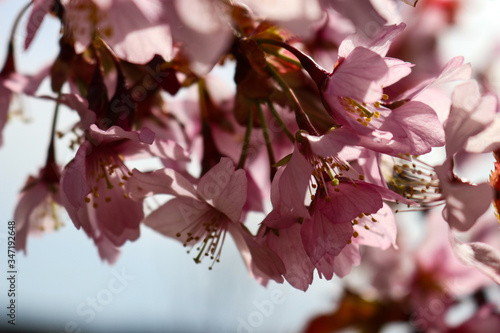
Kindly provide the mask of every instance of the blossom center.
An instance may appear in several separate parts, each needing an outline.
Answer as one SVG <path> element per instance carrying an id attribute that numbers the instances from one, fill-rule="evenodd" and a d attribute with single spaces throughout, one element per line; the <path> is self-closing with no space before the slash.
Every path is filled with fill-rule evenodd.
<path id="1" fill-rule="evenodd" d="M 201 263 L 204 258 L 208 257 L 212 260 L 212 264 L 209 266 L 209 270 L 212 270 L 213 266 L 216 262 L 220 262 L 221 253 L 227 230 L 227 222 L 222 213 L 211 211 L 202 215 L 181 231 L 176 234 L 176 237 L 183 239 L 183 246 L 185 247 L 190 246 L 191 248 L 186 252 L 190 253 L 194 248 L 197 254 L 193 259 L 197 264 Z M 195 249 L 195 244 L 199 243 L 199 244 Z M 187 208 L 185 209 L 193 209 L 193 207 Z"/>
<path id="2" fill-rule="evenodd" d="M 132 174 L 123 162 L 122 158 L 116 153 L 107 151 L 103 151 L 96 154 L 95 158 L 90 158 L 87 164 L 88 170 L 90 170 L 88 178 L 91 188 L 90 192 L 85 198 L 85 202 L 92 205 L 96 209 L 105 206 L 115 200 L 130 199 L 125 189 L 125 184 L 132 175 Z"/>
<path id="3" fill-rule="evenodd" d="M 363 126 L 367 127 L 372 120 L 372 118 L 379 118 L 380 112 L 376 110 L 382 104 L 378 101 L 373 104 L 373 106 L 369 106 L 365 103 L 361 103 L 349 97 L 340 97 L 339 99 L 344 111 L 346 112 L 348 116 L 354 119 Z M 382 98 L 387 100 L 388 96 L 384 94 Z M 370 110 L 373 108 L 375 110 Z"/>

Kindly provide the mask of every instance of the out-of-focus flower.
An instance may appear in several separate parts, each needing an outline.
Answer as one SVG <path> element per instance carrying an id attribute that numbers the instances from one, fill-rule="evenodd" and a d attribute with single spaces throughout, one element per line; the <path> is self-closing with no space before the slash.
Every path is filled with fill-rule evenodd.
<path id="1" fill-rule="evenodd" d="M 130 62 L 143 64 L 151 60 L 157 54 L 168 60 L 172 57 L 173 48 L 170 27 L 166 23 L 162 22 L 160 13 L 165 4 L 159 0 L 143 1 L 71 0 L 61 1 L 64 8 L 64 25 L 73 35 L 75 51 L 81 53 L 86 50 L 96 36 L 100 37 L 108 43 L 119 57 Z"/>
<path id="2" fill-rule="evenodd" d="M 49 165 L 40 171 L 39 178 L 30 177 L 21 192 L 14 214 L 14 218 L 16 222 L 16 250 L 20 250 L 26 252 L 26 244 L 28 235 L 36 235 L 58 229 L 62 224 L 58 215 L 58 209 L 62 204 L 59 192 L 59 171 L 55 169 L 58 167 L 54 165 Z"/>
<path id="3" fill-rule="evenodd" d="M 442 213 L 452 228 L 461 231 L 467 231 L 489 207 L 493 197 L 493 190 L 488 183 L 474 185 L 461 180 L 453 171 L 454 164 L 453 159 L 456 153 L 463 149 L 468 139 L 482 131 L 492 123 L 497 107 L 496 98 L 492 95 L 481 96 L 478 85 L 475 81 L 469 81 L 456 87 L 453 94 L 453 102 L 448 119 L 445 124 L 447 160 L 441 165 L 435 167 L 440 183 L 440 187 L 446 204 Z"/>
<path id="4" fill-rule="evenodd" d="M 2 70 L 0 73 L 0 147 L 3 143 L 2 136 L 3 129 L 7 121 L 9 107 L 11 99 L 12 94 L 11 90 L 4 86 L 4 82 L 11 74 L 15 72 L 14 61 L 13 47 L 10 45 L 7 55 L 6 61 Z"/>
<path id="5" fill-rule="evenodd" d="M 263 18 L 278 24 L 290 30 L 292 33 L 303 36 L 307 36 L 311 31 L 311 25 L 322 18 L 322 9 L 318 0 L 285 0 L 266 2 L 255 0 L 237 0 L 246 5 L 254 11 L 256 15 Z"/>

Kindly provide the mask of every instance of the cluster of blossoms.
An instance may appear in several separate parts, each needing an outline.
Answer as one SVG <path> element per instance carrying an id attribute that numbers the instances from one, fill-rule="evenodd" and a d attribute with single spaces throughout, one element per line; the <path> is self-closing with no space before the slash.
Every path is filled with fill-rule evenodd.
<path id="1" fill-rule="evenodd" d="M 23 47 L 28 50 L 44 17 L 50 14 L 60 20 L 60 53 L 48 67 L 29 77 L 16 71 L 12 37 L 0 78 L 0 131 L 5 126 L 12 94 L 22 94 L 53 101 L 56 106 L 46 165 L 23 187 L 15 213 L 18 250 L 26 250 L 27 234 L 58 228 L 60 221 L 56 207 L 64 207 L 76 227 L 83 230 L 94 242 L 102 259 L 112 264 L 117 259 L 121 245 L 139 238 L 141 224 L 183 243 L 197 262 L 208 261 L 210 270 L 223 256 L 226 233 L 234 240 L 251 275 L 264 285 L 273 280 L 307 291 L 315 273 L 327 279 L 349 275 L 352 267 L 362 264 L 385 275 L 371 280 L 381 302 L 369 306 L 422 308 L 436 296 L 470 294 L 493 280 L 500 284 L 500 250 L 484 240 L 499 229 L 490 207 L 500 207 L 500 136 L 497 98 L 472 76 L 471 66 L 457 56 L 441 66 L 432 47 L 413 54 L 416 66 L 404 57 L 410 53 L 409 38 L 422 42 L 431 37 L 411 26 L 426 7 L 450 15 L 446 24 L 451 24 L 457 1 L 382 1 L 388 8 L 414 11 L 413 22 L 389 24 L 369 0 L 346 1 L 336 0 L 173 0 L 169 1 L 33 0 L 19 15 L 30 12 Z M 397 232 L 394 210 L 430 210 L 440 212 L 427 219 L 431 236 L 420 249 L 405 249 Z M 490 181 L 475 185 L 457 176 L 457 165 L 481 153 L 493 153 L 497 161 Z M 77 112 L 81 120 L 65 133 L 55 131 L 59 105 L 64 105 Z M 62 167 L 56 159 L 55 142 L 62 136 L 71 138 L 74 159 Z M 457 291 L 441 283 L 452 272 L 474 280 L 470 288 Z M 436 147 L 445 147 L 446 157 L 439 165 L 427 165 L 421 157 Z M 131 169 L 130 161 L 146 158 L 161 160 L 162 169 Z M 457 234 L 471 230 L 485 213 L 493 215 L 468 241 L 458 241 Z M 403 278 L 408 285 L 395 282 L 407 253 L 413 252 L 414 266 Z M 215 68 L 234 69 L 233 88 L 214 74 Z M 444 331 L 446 325 L 417 311 L 415 320 L 422 326 L 436 325 Z M 168 194 L 168 201 L 144 212 L 145 203 L 158 194 Z M 49 80 L 54 94 L 41 96 L 36 90 L 44 78 Z M 495 316 L 491 306 L 483 302 L 477 313 L 478 318 Z M 367 305 L 354 292 L 345 295 L 345 304 Z M 411 300 L 397 295 L 399 287 L 420 296 Z M 257 224 L 246 218 L 251 211 L 263 213 Z M 454 87 L 451 95 L 444 94 L 444 87 Z M 448 308 L 453 302 L 449 296 L 444 303 Z"/>

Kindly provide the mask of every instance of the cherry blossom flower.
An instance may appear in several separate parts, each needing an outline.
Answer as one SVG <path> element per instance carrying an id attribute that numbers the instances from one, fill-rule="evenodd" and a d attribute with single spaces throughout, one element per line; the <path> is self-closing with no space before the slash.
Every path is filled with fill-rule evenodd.
<path id="1" fill-rule="evenodd" d="M 483 213 L 489 208 L 493 195 L 493 190 L 488 183 L 476 185 L 461 180 L 453 171 L 454 164 L 453 159 L 456 153 L 463 149 L 468 139 L 482 131 L 492 123 L 497 107 L 497 99 L 491 95 L 481 96 L 476 81 L 469 81 L 456 87 L 453 94 L 453 102 L 448 119 L 445 124 L 447 160 L 441 165 L 434 168 L 439 178 L 441 190 L 446 201 L 443 214 L 452 228 L 461 231 L 467 231 Z"/>
<path id="2" fill-rule="evenodd" d="M 9 107 L 14 94 L 21 94 L 34 95 L 38 89 L 42 81 L 47 77 L 49 69 L 48 67 L 43 67 L 39 72 L 32 75 L 23 75 L 16 72 L 14 58 L 14 51 L 13 47 L 9 47 L 5 64 L 3 68 L 0 72 L 0 146 L 2 145 L 3 141 L 1 134 L 6 123 L 7 123 Z"/>
<path id="3" fill-rule="evenodd" d="M 139 225 L 143 218 L 142 202 L 132 200 L 128 194 L 128 181 L 132 175 L 124 162 L 124 158 L 147 150 L 154 140 L 154 133 L 146 128 L 141 131 L 133 132 L 128 132 L 116 127 L 112 127 L 106 131 L 99 130 L 95 125 L 91 125 L 88 134 L 88 140 L 82 143 L 74 159 L 64 168 L 61 178 L 61 199 L 73 222 L 78 229 L 83 228 L 87 235 L 92 238 L 98 247 L 101 258 L 112 263 L 116 260 L 118 253 L 117 247 L 123 245 L 125 241 L 138 239 L 139 235 Z"/>
<path id="4" fill-rule="evenodd" d="M 231 14 L 228 6 L 222 2 L 209 0 L 175 0 L 166 2 L 163 11 L 163 20 L 169 25 L 174 41 L 181 43 L 182 51 L 187 56 L 190 61 L 190 67 L 196 74 L 201 75 L 208 73 L 217 62 L 221 56 L 230 45 L 232 34 L 230 26 L 227 21 Z"/>
<path id="5" fill-rule="evenodd" d="M 240 222 L 243 207 L 246 201 L 247 189 L 247 180 L 244 170 L 235 170 L 233 162 L 227 158 L 222 158 L 219 163 L 200 178 L 196 187 L 187 179 L 172 169 L 162 169 L 149 173 L 144 173 L 134 170 L 131 182 L 131 195 L 135 198 L 143 198 L 147 195 L 163 193 L 176 196 L 155 210 L 145 218 L 144 224 L 150 227 L 163 235 L 177 239 L 197 253 L 194 259 L 196 263 L 200 263 L 206 256 L 212 260 L 211 269 L 220 259 L 227 231 L 232 236 L 252 274 L 262 278 L 283 281 L 284 268 L 280 259 L 270 250 L 258 244 L 250 233 Z"/>
<path id="6" fill-rule="evenodd" d="M 49 170 L 49 167 L 44 167 L 37 178 L 30 177 L 21 192 L 14 214 L 14 218 L 16 222 L 16 249 L 26 252 L 26 245 L 28 234 L 39 235 L 42 233 L 56 230 L 63 225 L 58 216 L 58 209 L 62 204 L 59 192 L 59 172 L 56 170 Z"/>
<path id="7" fill-rule="evenodd" d="M 242 3 L 243 3 L 253 10 L 256 14 L 258 16 L 277 23 L 288 29 L 293 33 L 298 35 L 307 36 L 310 32 L 311 25 L 321 19 L 322 13 L 322 9 L 318 0 L 295 0 L 289 1 L 285 0 L 269 2 L 264 2 L 256 0 L 237 0 Z"/>
<path id="8" fill-rule="evenodd" d="M 330 113 L 337 123 L 370 140 L 364 140 L 360 142 L 371 149 L 396 156 L 400 153 L 421 154 L 429 152 L 432 147 L 442 146 L 444 142 L 444 133 L 439 120 L 434 110 L 428 105 L 418 101 L 410 100 L 394 103 L 384 102 L 390 98 L 383 93 L 383 88 L 391 85 L 410 73 L 411 65 L 400 60 L 386 57 L 388 49 L 393 39 L 401 33 L 405 26 L 401 24 L 396 26 L 389 26 L 382 29 L 378 35 L 371 39 L 361 34 L 355 34 L 345 39 L 339 47 L 339 59 L 335 68 L 328 78 L 322 91 L 322 95 Z M 426 119 L 425 126 L 422 126 L 422 119 Z"/>
<path id="9" fill-rule="evenodd" d="M 96 34 L 105 40 L 119 57 L 130 62 L 143 64 L 151 60 L 156 53 L 166 59 L 171 59 L 173 50 L 170 27 L 162 21 L 159 14 L 165 4 L 158 0 L 146 1 L 139 1 L 75 0 L 67 0 L 61 2 L 64 7 L 64 14 L 65 28 L 70 30 L 75 41 L 74 47 L 77 53 L 81 53 L 87 49 Z"/>
<path id="10" fill-rule="evenodd" d="M 13 65 L 13 55 L 8 55 L 8 57 L 12 57 L 12 59 L 7 61 L 4 67 L 0 73 L 0 146 L 4 143 L 1 134 L 5 125 L 7 121 L 9 107 L 11 99 L 12 94 L 11 90 L 5 87 L 4 82 L 6 78 L 14 69 L 9 69 L 9 61 L 12 61 L 12 67 Z"/>

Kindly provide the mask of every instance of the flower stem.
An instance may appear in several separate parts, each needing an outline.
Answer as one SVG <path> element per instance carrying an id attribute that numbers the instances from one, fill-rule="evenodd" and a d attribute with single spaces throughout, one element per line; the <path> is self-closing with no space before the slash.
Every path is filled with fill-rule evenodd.
<path id="1" fill-rule="evenodd" d="M 298 67 L 304 68 L 300 62 L 293 59 L 281 53 L 280 53 L 276 50 L 269 50 L 271 51 L 267 51 L 267 52 L 280 59 L 284 61 L 292 64 Z"/>
<path id="2" fill-rule="evenodd" d="M 272 114 L 280 126 L 281 129 L 290 140 L 293 144 L 295 142 L 295 138 L 281 118 L 279 114 L 270 100 L 268 98 L 267 103 L 267 104 Z"/>
<path id="3" fill-rule="evenodd" d="M 240 157 L 238 164 L 236 169 L 240 169 L 244 167 L 245 162 L 248 155 L 248 150 L 250 138 L 251 133 L 253 125 L 253 110 L 251 109 L 248 116 L 247 126 L 246 128 L 244 140 Z"/>
<path id="4" fill-rule="evenodd" d="M 293 91 L 288 85 L 282 78 L 278 72 L 275 67 L 268 63 L 267 66 L 268 70 L 283 90 L 283 91 L 291 103 L 292 108 L 295 112 L 296 120 L 298 125 L 300 129 L 306 130 L 309 134 L 314 135 L 318 135 L 318 133 L 310 121 L 309 118 L 303 109 Z"/>
<path id="5" fill-rule="evenodd" d="M 55 183 L 59 182 L 60 175 L 57 166 L 55 155 L 55 147 L 56 125 L 59 111 L 61 94 L 59 91 L 58 95 L 55 109 L 53 117 L 51 131 L 50 133 L 51 137 L 48 150 L 46 164 L 43 172 L 43 176 L 44 180 L 50 183 Z"/>
<path id="6" fill-rule="evenodd" d="M 10 34 L 8 47 L 7 56 L 3 69 L 0 72 L 0 76 L 6 76 L 15 71 L 14 52 L 14 37 L 21 19 L 27 10 L 31 5 L 32 1 L 23 7 L 17 16 L 12 27 L 11 34 Z"/>
<path id="7" fill-rule="evenodd" d="M 260 123 L 261 123 L 261 128 L 262 128 L 266 146 L 267 151 L 270 165 L 271 167 L 271 180 L 273 179 L 276 172 L 276 166 L 274 166 L 276 162 L 275 159 L 273 150 L 269 133 L 265 117 L 261 107 L 260 104 L 256 103 L 256 107 L 258 111 Z"/>
<path id="8" fill-rule="evenodd" d="M 284 42 L 276 40 L 270 39 L 256 39 L 257 44 L 266 44 L 278 46 L 283 48 L 292 53 L 299 60 L 303 67 L 309 74 L 320 90 L 321 90 L 328 77 L 330 74 L 324 69 L 320 66 L 310 57 L 301 51 L 290 45 Z"/>

